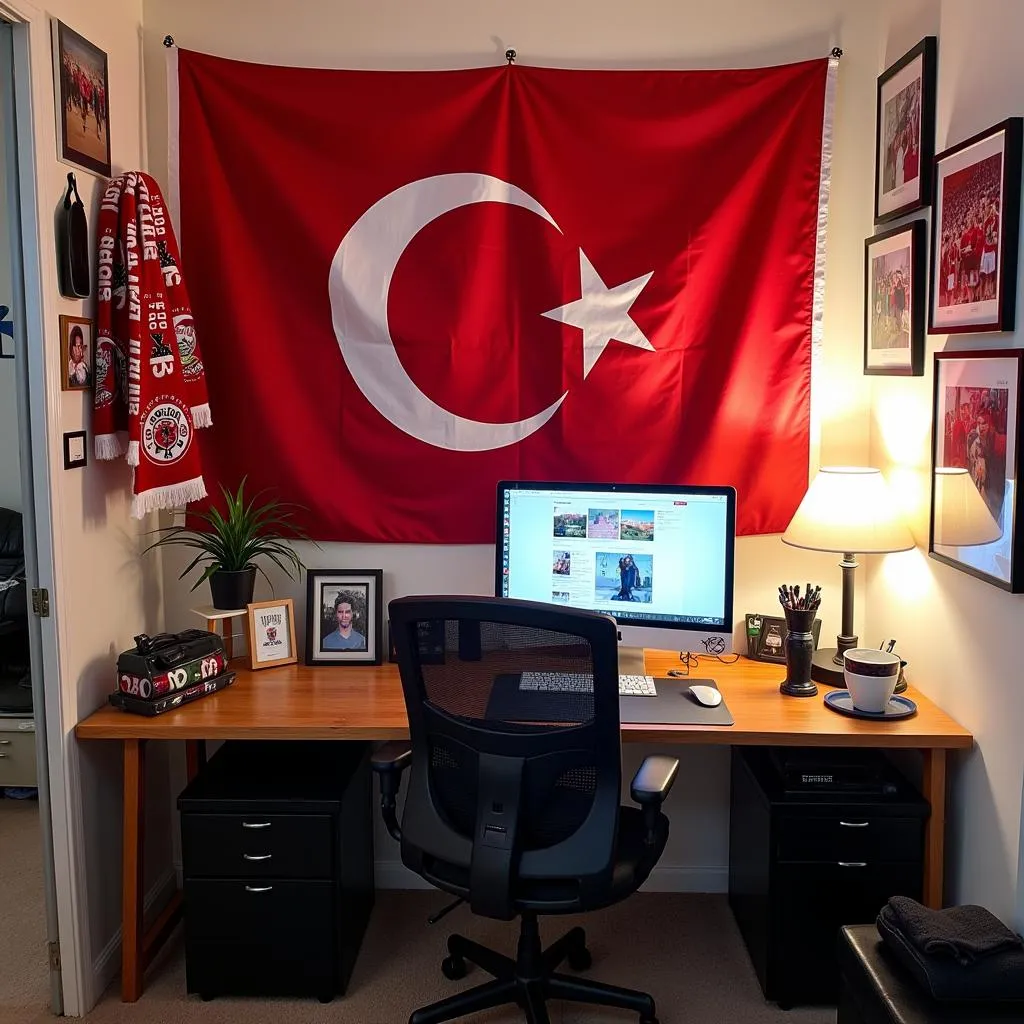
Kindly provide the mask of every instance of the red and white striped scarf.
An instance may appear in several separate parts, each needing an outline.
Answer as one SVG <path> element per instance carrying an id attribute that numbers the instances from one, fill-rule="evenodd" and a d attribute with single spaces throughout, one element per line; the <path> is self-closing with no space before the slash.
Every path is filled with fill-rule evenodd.
<path id="1" fill-rule="evenodd" d="M 196 340 L 187 290 L 180 269 L 180 255 L 164 200 L 155 179 L 141 172 L 129 172 L 110 180 L 102 199 L 98 228 L 98 283 L 93 424 L 96 459 L 114 459 L 127 452 L 127 462 L 134 468 L 132 515 L 139 519 L 152 510 L 178 506 L 207 496 L 194 429 L 212 425 L 199 346 Z"/>

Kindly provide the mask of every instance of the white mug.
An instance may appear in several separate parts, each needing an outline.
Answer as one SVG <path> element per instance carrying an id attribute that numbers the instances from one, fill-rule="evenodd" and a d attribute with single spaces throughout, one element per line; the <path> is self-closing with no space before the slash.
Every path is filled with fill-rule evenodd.
<path id="1" fill-rule="evenodd" d="M 897 655 L 874 649 L 855 648 L 844 653 L 844 678 L 854 706 L 858 710 L 874 713 L 883 713 L 893 695 L 899 674 L 900 660 Z"/>

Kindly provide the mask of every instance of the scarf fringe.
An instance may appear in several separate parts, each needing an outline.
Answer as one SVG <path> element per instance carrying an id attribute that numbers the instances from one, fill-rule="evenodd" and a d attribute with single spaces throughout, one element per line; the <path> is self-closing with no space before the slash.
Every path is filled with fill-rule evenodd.
<path id="1" fill-rule="evenodd" d="M 212 427 L 212 416 L 209 404 L 204 402 L 204 404 L 192 406 L 190 410 L 193 421 L 193 426 L 197 429 Z"/>
<path id="2" fill-rule="evenodd" d="M 127 447 L 127 463 L 133 467 L 138 467 L 140 460 L 140 450 L 138 441 L 130 441 Z"/>
<path id="3" fill-rule="evenodd" d="M 182 506 L 191 501 L 197 501 L 207 496 L 207 492 L 202 476 L 176 484 L 163 486 L 149 489 L 133 496 L 131 516 L 140 520 L 147 514 L 153 511 Z"/>
<path id="4" fill-rule="evenodd" d="M 127 442 L 127 432 L 117 432 L 97 435 L 94 440 L 95 456 L 96 460 L 113 460 L 125 453 Z"/>

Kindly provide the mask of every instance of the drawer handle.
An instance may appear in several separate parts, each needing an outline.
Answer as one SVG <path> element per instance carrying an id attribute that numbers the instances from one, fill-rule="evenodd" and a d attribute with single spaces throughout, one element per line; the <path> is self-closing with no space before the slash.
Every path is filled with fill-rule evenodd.
<path id="1" fill-rule="evenodd" d="M 244 853 L 242 858 L 248 861 L 262 861 L 271 859 L 272 855 L 270 853 L 259 855 L 253 855 Z"/>
<path id="2" fill-rule="evenodd" d="M 846 868 L 863 868 L 867 866 L 867 862 L 859 861 L 861 862 L 849 862 L 839 861 L 838 866 Z"/>
<path id="3" fill-rule="evenodd" d="M 271 827 L 271 822 L 250 822 L 242 821 L 242 828 L 257 829 L 261 829 Z"/>
<path id="4" fill-rule="evenodd" d="M 267 892 L 272 890 L 274 886 L 254 886 L 246 885 L 244 889 L 248 892 L 257 893 Z"/>
<path id="5" fill-rule="evenodd" d="M 10 756 L 6 753 L 0 753 L 0 758 L 7 758 Z"/>
<path id="6" fill-rule="evenodd" d="M 868 827 L 871 823 L 869 821 L 857 822 L 848 822 L 841 819 L 839 823 L 841 827 L 860 828 Z"/>
<path id="7" fill-rule="evenodd" d="M 11 740 L 7 739 L 3 739 L 1 740 L 0 741 L 0 746 L 7 746 L 11 745 Z"/>

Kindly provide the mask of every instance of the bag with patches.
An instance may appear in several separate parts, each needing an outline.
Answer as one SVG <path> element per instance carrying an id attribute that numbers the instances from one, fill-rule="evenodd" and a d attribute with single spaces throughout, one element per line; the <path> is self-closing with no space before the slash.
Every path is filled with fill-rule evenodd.
<path id="1" fill-rule="evenodd" d="M 206 496 L 198 447 L 194 442 L 194 429 L 212 425 L 200 352 L 195 335 L 187 290 L 180 269 L 180 255 L 164 201 L 155 179 L 140 172 L 129 172 L 109 181 L 101 203 L 98 236 L 98 285 L 93 426 L 97 459 L 114 459 L 127 452 L 127 462 L 134 468 L 132 515 L 139 518 L 156 509 L 178 506 Z"/>

